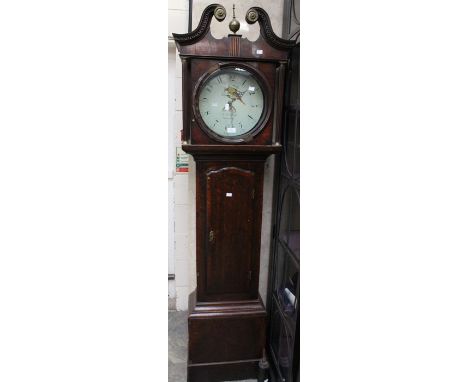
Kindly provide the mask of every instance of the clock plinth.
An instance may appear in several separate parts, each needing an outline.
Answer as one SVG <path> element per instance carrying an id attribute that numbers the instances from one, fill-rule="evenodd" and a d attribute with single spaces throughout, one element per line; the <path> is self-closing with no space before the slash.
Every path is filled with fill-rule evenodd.
<path id="1" fill-rule="evenodd" d="M 267 156 L 281 153 L 280 139 L 282 132 L 284 76 L 293 42 L 281 39 L 273 33 L 268 16 L 263 9 L 256 7 L 249 9 L 245 20 L 250 24 L 259 22 L 261 35 L 257 41 L 252 42 L 240 35 L 232 34 L 217 40 L 209 32 L 212 16 L 221 22 L 227 14 L 223 5 L 212 4 L 204 10 L 197 28 L 191 33 L 173 35 L 182 61 L 183 133 L 183 150 L 193 156 L 196 166 L 196 247 L 197 289 L 190 295 L 189 322 L 188 382 L 212 382 L 256 378 L 265 347 L 266 325 L 266 311 L 258 292 L 259 283 L 264 169 Z"/>
<path id="2" fill-rule="evenodd" d="M 256 300 L 232 301 L 208 303 L 196 302 L 190 312 L 188 320 L 189 332 L 189 347 L 188 382 L 208 382 L 223 381 L 227 379 L 248 379 L 257 377 L 259 360 L 262 356 L 262 352 L 265 345 L 266 312 L 261 299 Z"/>

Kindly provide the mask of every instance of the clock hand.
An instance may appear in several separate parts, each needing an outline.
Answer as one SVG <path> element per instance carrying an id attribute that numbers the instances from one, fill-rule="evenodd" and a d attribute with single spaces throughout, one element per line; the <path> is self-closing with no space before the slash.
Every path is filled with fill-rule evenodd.
<path id="1" fill-rule="evenodd" d="M 231 112 L 231 116 L 233 112 L 236 112 L 236 108 L 233 105 L 233 100 L 227 101 L 227 104 L 223 107 L 223 111 L 227 111 Z"/>

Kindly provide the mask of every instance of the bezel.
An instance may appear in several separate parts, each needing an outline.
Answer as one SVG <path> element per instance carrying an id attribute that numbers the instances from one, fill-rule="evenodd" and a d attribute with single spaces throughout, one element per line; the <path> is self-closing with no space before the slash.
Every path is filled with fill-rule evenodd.
<path id="1" fill-rule="evenodd" d="M 267 81 L 260 71 L 248 64 L 235 62 L 226 62 L 215 65 L 202 76 L 201 76 L 196 85 L 192 102 L 194 116 L 196 121 L 200 127 L 208 136 L 217 141 L 225 143 L 244 143 L 249 142 L 262 131 L 269 119 L 272 107 L 271 102 L 270 89 Z M 240 135 L 228 136 L 222 136 L 213 131 L 204 121 L 200 113 L 199 106 L 199 99 L 200 93 L 205 84 L 224 70 L 237 67 L 242 68 L 251 74 L 259 84 L 263 94 L 264 107 L 261 115 L 255 126 L 248 132 Z"/>

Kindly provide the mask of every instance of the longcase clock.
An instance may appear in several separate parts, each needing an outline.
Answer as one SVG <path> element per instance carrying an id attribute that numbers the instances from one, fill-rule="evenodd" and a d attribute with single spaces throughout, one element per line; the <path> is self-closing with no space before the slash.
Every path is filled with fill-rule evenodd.
<path id="1" fill-rule="evenodd" d="M 239 379 L 256 378 L 265 345 L 266 311 L 258 292 L 261 237 L 263 183 L 265 160 L 270 155 L 279 153 L 283 149 L 280 144 L 285 73 L 293 42 L 279 38 L 273 31 L 268 15 L 262 8 L 254 7 L 247 10 L 246 21 L 250 24 L 259 23 L 261 36 L 254 43 L 238 34 L 239 24 L 234 14 L 229 26 L 232 33 L 221 39 L 215 39 L 209 31 L 213 15 L 219 22 L 226 18 L 226 10 L 222 5 L 212 4 L 204 10 L 197 28 L 188 34 L 173 34 L 182 62 L 182 88 L 183 112 L 182 149 L 193 156 L 196 164 L 196 248 L 197 288 L 190 298 L 188 323 L 189 331 L 188 382 L 210 382 Z"/>

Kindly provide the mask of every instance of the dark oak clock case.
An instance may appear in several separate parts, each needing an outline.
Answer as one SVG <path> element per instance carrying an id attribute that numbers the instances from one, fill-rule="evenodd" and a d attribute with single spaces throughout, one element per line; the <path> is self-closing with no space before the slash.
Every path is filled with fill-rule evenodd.
<path id="1" fill-rule="evenodd" d="M 273 32 L 268 15 L 262 8 L 254 7 L 247 12 L 246 21 L 250 24 L 259 23 L 261 34 L 255 43 L 235 33 L 221 39 L 215 39 L 210 32 L 210 26 L 213 16 L 220 22 L 226 17 L 225 7 L 214 3 L 204 10 L 198 27 L 192 32 L 185 34 L 173 34 L 182 62 L 182 79 L 183 116 L 182 149 L 193 156 L 196 163 L 196 244 L 197 290 L 190 296 L 188 321 L 189 331 L 188 382 L 210 382 L 239 379 L 255 378 L 265 345 L 266 325 L 266 311 L 258 292 L 262 215 L 263 182 L 265 160 L 269 155 L 281 152 L 282 148 L 280 144 L 285 72 L 293 42 L 279 38 Z M 264 89 L 265 109 L 257 126 L 246 134 L 233 138 L 220 137 L 208 130 L 199 116 L 197 99 L 200 85 L 212 73 L 221 68 L 234 66 L 244 68 L 254 75 Z"/>

